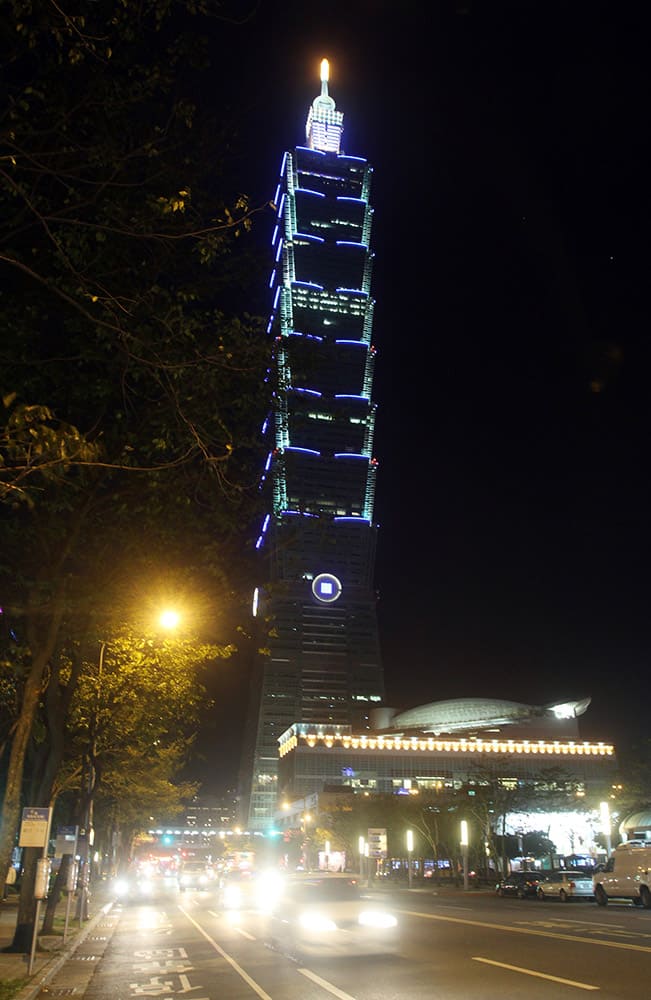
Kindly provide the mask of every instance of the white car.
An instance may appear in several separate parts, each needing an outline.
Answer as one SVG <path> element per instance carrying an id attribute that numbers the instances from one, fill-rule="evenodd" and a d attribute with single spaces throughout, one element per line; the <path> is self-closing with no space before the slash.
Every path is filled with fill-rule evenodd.
<path id="1" fill-rule="evenodd" d="M 205 862 L 199 861 L 190 861 L 183 864 L 178 873 L 178 885 L 180 890 L 192 889 L 207 890 L 210 886 L 213 879 L 212 871 L 208 867 Z"/>
<path id="2" fill-rule="evenodd" d="M 381 899 L 365 894 L 355 879 L 333 875 L 312 878 L 287 883 L 281 895 L 276 898 L 266 917 L 265 937 L 272 946 L 302 961 L 302 956 L 331 957 L 338 955 L 355 956 L 362 954 L 386 954 L 399 952 L 399 929 L 397 917 L 385 907 Z"/>
<path id="3" fill-rule="evenodd" d="M 540 883 L 535 894 L 540 901 L 549 898 L 558 899 L 563 902 L 567 902 L 575 898 L 594 899 L 594 891 L 592 877 L 576 870 L 571 871 L 554 871 L 546 872 L 546 879 Z"/>

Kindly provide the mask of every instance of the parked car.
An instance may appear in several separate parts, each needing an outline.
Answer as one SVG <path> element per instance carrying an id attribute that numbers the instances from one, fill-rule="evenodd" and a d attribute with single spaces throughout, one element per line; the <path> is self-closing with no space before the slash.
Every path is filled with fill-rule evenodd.
<path id="1" fill-rule="evenodd" d="M 536 893 L 538 899 L 556 898 L 563 902 L 568 902 L 572 899 L 579 898 L 590 899 L 594 898 L 594 893 L 592 877 L 578 870 L 569 870 L 567 871 L 553 871 L 546 873 L 547 877 L 537 888 Z"/>
<path id="2" fill-rule="evenodd" d="M 636 905 L 641 905 L 647 909 L 651 909 L 651 845 L 645 842 L 630 841 L 617 846 L 613 855 L 603 867 L 601 871 L 597 871 L 593 877 L 594 894 L 598 904 L 604 906 L 612 898 L 632 901 Z"/>
<path id="3" fill-rule="evenodd" d="M 520 899 L 528 897 L 535 897 L 538 887 L 546 877 L 546 873 L 533 871 L 519 871 L 511 873 L 500 880 L 496 886 L 496 892 L 500 897 L 511 896 L 515 896 Z"/>
<path id="4" fill-rule="evenodd" d="M 381 900 L 371 895 L 365 895 L 356 880 L 343 876 L 331 875 L 292 882 L 288 883 L 266 917 L 265 937 L 272 945 L 300 960 L 303 955 L 318 957 L 336 955 L 385 954 L 396 951 L 399 946 L 399 926 L 397 918 Z"/>

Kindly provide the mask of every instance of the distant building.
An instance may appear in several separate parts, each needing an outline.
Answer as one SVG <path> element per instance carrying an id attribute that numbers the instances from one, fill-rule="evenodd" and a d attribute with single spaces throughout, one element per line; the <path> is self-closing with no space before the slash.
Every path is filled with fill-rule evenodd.
<path id="1" fill-rule="evenodd" d="M 170 843 L 181 843 L 185 837 L 195 837 L 199 835 L 210 837 L 219 832 L 232 829 L 236 824 L 238 801 L 234 791 L 226 791 L 223 796 L 205 795 L 196 795 L 182 813 L 173 817 L 156 817 L 156 831 L 158 836 L 166 835 Z"/>
<path id="2" fill-rule="evenodd" d="M 222 796 L 195 796 L 186 809 L 184 823 L 187 828 L 197 828 L 202 829 L 213 828 L 217 830 L 231 828 L 236 822 L 236 816 L 238 803 L 234 792 L 227 792 Z"/>
<path id="3" fill-rule="evenodd" d="M 256 612 L 273 626 L 266 644 L 271 651 L 258 662 L 247 726 L 247 751 L 242 773 L 243 822 L 252 832 L 271 828 L 278 798 L 278 739 L 292 723 L 348 725 L 359 731 L 368 726 L 369 710 L 383 701 L 384 687 L 377 628 L 374 577 L 376 538 L 374 507 L 376 464 L 373 454 L 375 407 L 372 397 L 375 352 L 371 339 L 373 318 L 370 184 L 372 170 L 365 158 L 347 155 L 340 149 L 344 118 L 328 91 L 327 62 L 323 62 L 321 91 L 308 112 L 305 143 L 284 154 L 276 198 L 279 220 L 273 235 L 275 264 L 271 279 L 273 305 L 268 331 L 275 341 L 272 371 L 273 408 L 263 430 L 271 438 L 264 477 L 270 496 L 270 508 L 262 523 L 257 545 L 266 560 L 266 585 L 256 593 Z"/>

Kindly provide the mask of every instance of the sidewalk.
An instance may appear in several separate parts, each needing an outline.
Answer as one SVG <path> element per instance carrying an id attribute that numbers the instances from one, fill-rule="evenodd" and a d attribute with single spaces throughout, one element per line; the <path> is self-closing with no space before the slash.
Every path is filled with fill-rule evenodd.
<path id="1" fill-rule="evenodd" d="M 18 894 L 13 893 L 0 902 L 0 988 L 10 983 L 17 985 L 16 1000 L 31 1000 L 55 975 L 113 904 L 99 885 L 99 891 L 93 891 L 89 901 L 89 919 L 84 921 L 81 927 L 79 920 L 74 920 L 75 900 L 72 900 L 66 942 L 63 942 L 63 934 L 38 937 L 31 974 L 28 973 L 30 955 L 3 951 L 12 943 L 16 926 L 18 907 Z M 64 898 L 57 906 L 57 917 L 65 918 L 66 902 Z M 40 918 L 41 924 L 45 908 L 42 904 Z"/>

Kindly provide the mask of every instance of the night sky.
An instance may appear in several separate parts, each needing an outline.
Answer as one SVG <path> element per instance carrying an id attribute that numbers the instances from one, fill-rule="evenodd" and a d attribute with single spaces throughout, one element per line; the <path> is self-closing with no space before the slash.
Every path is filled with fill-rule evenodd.
<path id="1" fill-rule="evenodd" d="M 233 55 L 213 98 L 239 110 L 242 187 L 258 202 L 273 198 L 282 152 L 303 140 L 306 111 L 319 90 L 318 67 L 323 55 L 331 61 L 330 92 L 345 115 L 344 150 L 368 157 L 374 167 L 374 343 L 378 350 L 374 395 L 379 407 L 376 429 L 379 617 L 388 701 L 400 708 L 451 697 L 486 696 L 540 703 L 590 695 L 594 699 L 580 727 L 584 736 L 629 745 L 645 733 L 638 700 L 649 691 L 649 332 L 647 291 L 649 262 L 648 33 L 637 5 L 538 2 L 468 3 L 297 2 L 262 3 L 246 24 L 223 27 Z M 218 697 L 239 699 L 244 685 L 230 677 Z"/>

